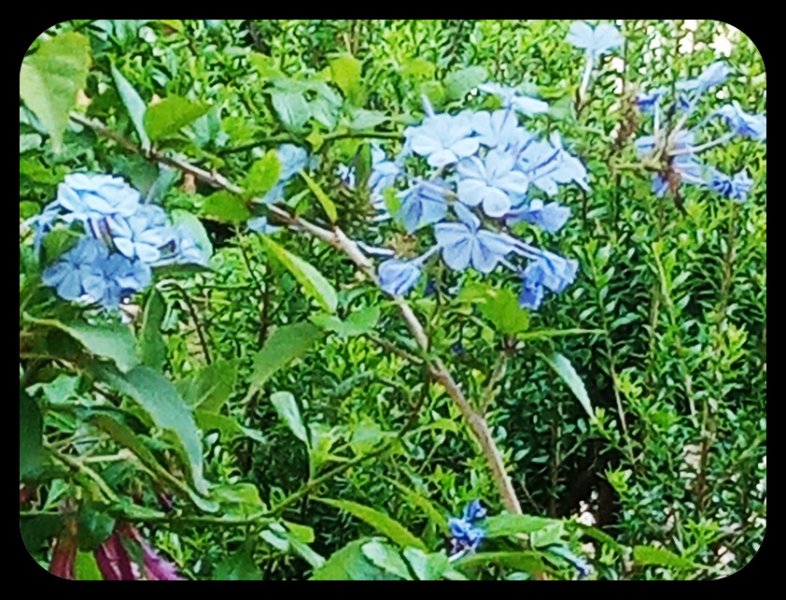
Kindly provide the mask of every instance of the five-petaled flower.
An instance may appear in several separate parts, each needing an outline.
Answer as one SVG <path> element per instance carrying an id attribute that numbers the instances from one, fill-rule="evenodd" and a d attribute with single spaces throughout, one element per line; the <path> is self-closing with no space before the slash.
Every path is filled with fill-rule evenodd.
<path id="1" fill-rule="evenodd" d="M 457 188 L 458 200 L 470 207 L 481 205 L 486 216 L 497 218 L 504 216 L 510 209 L 516 199 L 523 197 L 527 190 L 528 182 L 526 175 L 516 169 L 516 158 L 511 154 L 492 148 L 483 160 L 477 157 L 473 157 L 462 160 L 457 166 L 457 172 L 460 178 Z"/>
<path id="2" fill-rule="evenodd" d="M 426 158 L 429 165 L 436 168 L 444 167 L 472 155 L 478 150 L 479 140 L 472 135 L 474 133 L 469 115 L 459 115 L 439 114 L 427 117 L 419 127 L 412 127 L 405 132 L 412 150 L 417 154 Z"/>

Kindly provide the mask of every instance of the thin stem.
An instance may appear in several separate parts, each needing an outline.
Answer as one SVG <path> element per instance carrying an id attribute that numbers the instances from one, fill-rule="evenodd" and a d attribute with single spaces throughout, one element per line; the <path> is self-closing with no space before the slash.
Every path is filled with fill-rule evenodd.
<path id="1" fill-rule="evenodd" d="M 171 280 L 167 280 L 166 284 L 176 290 L 185 304 L 189 313 L 190 317 L 194 324 L 195 328 L 205 360 L 209 366 L 212 362 L 210 352 L 204 332 L 190 297 L 180 285 Z"/>
<path id="2" fill-rule="evenodd" d="M 735 136 L 734 132 L 729 132 L 715 139 L 698 146 L 672 150 L 668 152 L 668 155 L 675 156 L 689 154 L 695 154 L 716 146 L 727 142 Z"/>
<path id="3" fill-rule="evenodd" d="M 225 156 L 250 150 L 260 146 L 288 143 L 302 143 L 301 139 L 293 136 L 285 135 L 274 136 L 259 138 L 249 143 L 234 147 L 223 149 L 217 153 L 221 156 Z M 323 144 L 342 139 L 399 139 L 403 136 L 397 132 L 365 131 L 357 131 L 355 132 L 350 132 L 326 134 L 323 138 Z"/>

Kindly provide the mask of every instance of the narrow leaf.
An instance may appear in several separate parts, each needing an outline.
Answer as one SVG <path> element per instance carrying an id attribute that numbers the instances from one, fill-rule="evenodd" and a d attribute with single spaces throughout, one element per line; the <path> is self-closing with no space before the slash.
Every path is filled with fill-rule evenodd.
<path id="1" fill-rule="evenodd" d="M 548 362 L 557 373 L 565 382 L 579 401 L 591 419 L 594 417 L 592 406 L 583 382 L 571 363 L 566 357 L 559 353 L 555 353 L 546 359 Z"/>
<path id="2" fill-rule="evenodd" d="M 144 125 L 144 118 L 147 107 L 146 104 L 137 91 L 132 85 L 112 63 L 110 67 L 114 81 L 121 99 L 128 112 L 139 137 L 143 149 L 146 150 L 150 148 L 151 142 Z"/>
<path id="3" fill-rule="evenodd" d="M 271 402 L 279 416 L 286 424 L 292 433 L 307 446 L 309 445 L 308 435 L 299 408 L 293 395 L 288 392 L 277 392 L 271 395 Z"/>
<path id="4" fill-rule="evenodd" d="M 301 171 L 300 175 L 304 180 L 311 191 L 317 198 L 331 223 L 335 223 L 337 219 L 337 211 L 334 203 L 314 180 L 303 171 Z"/>

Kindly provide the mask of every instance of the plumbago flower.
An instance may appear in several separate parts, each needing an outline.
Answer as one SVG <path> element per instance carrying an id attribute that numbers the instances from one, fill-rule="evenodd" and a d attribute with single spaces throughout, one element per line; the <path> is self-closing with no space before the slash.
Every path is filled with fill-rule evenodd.
<path id="1" fill-rule="evenodd" d="M 678 97 L 672 100 L 672 107 L 662 108 L 669 95 L 669 89 L 662 88 L 639 94 L 637 104 L 641 112 L 652 117 L 653 134 L 640 137 L 634 143 L 638 155 L 660 165 L 660 171 L 652 177 L 652 188 L 656 196 L 661 197 L 670 189 L 676 192 L 679 184 L 696 185 L 712 191 L 737 202 L 745 202 L 754 182 L 746 171 L 742 170 L 732 176 L 701 162 L 698 155 L 702 152 L 738 137 L 766 143 L 766 116 L 748 114 L 735 102 L 721 106 L 689 129 L 689 124 L 699 102 L 706 92 L 722 83 L 729 74 L 729 67 L 720 61 L 711 64 L 696 78 L 677 82 Z M 714 139 L 706 141 L 699 141 L 708 136 L 701 129 L 714 121 L 720 121 L 728 130 Z M 662 127 L 662 115 L 673 111 L 672 127 Z"/>
<path id="2" fill-rule="evenodd" d="M 152 267 L 188 263 L 206 265 L 206 258 L 196 241 L 183 225 L 171 225 L 164 210 L 159 206 L 142 203 L 141 194 L 119 178 L 105 175 L 71 174 L 59 185 L 57 198 L 45 208 L 42 214 L 32 220 L 36 238 L 36 247 L 40 247 L 43 236 L 59 221 L 67 225 L 80 224 L 84 234 L 75 245 L 44 270 L 42 280 L 45 285 L 52 287 L 61 298 L 86 304 L 99 304 L 105 308 L 115 309 L 129 296 L 146 288 L 152 282 Z"/>
<path id="3" fill-rule="evenodd" d="M 600 24 L 594 28 L 586 23 L 577 21 L 572 24 L 566 39 L 574 47 L 584 50 L 585 54 L 585 65 L 578 95 L 580 99 L 584 98 L 589 85 L 593 69 L 602 55 L 623 45 L 623 38 L 617 28 L 609 24 Z"/>
<path id="4" fill-rule="evenodd" d="M 450 518 L 448 522 L 448 526 L 452 536 L 451 541 L 451 559 L 454 560 L 470 552 L 474 552 L 485 537 L 485 530 L 476 524 L 487 516 L 487 509 L 481 504 L 479 500 L 472 500 L 465 508 L 463 514 L 459 517 Z"/>
<path id="5" fill-rule="evenodd" d="M 421 124 L 405 129 L 403 150 L 393 160 L 387 159 L 382 151 L 375 152 L 371 174 L 379 172 L 373 192 L 382 197 L 387 188 L 397 188 L 398 205 L 392 216 L 410 233 L 432 228 L 436 243 L 416 258 L 390 257 L 379 265 L 378 274 L 381 288 L 392 295 L 407 295 L 419 280 L 429 259 L 439 256 L 449 269 L 460 272 L 471 268 L 486 275 L 500 266 L 514 271 L 521 280 L 520 305 L 533 310 L 539 308 L 546 291 L 561 292 L 573 281 L 577 272 L 577 263 L 531 245 L 511 235 L 507 227 L 524 221 L 549 233 L 557 233 L 570 217 L 570 209 L 547 198 L 557 193 L 561 184 L 575 183 L 588 190 L 587 172 L 582 163 L 565 149 L 557 133 L 544 140 L 521 125 L 518 115 L 543 112 L 549 108 L 546 103 L 492 82 L 479 87 L 479 91 L 498 95 L 506 107 L 497 111 L 465 110 L 457 114 L 436 114 L 424 99 L 426 116 Z M 530 110 L 520 110 L 515 103 L 527 106 Z M 408 173 L 409 168 L 417 171 L 418 176 Z M 345 179 L 352 172 L 345 170 Z"/>

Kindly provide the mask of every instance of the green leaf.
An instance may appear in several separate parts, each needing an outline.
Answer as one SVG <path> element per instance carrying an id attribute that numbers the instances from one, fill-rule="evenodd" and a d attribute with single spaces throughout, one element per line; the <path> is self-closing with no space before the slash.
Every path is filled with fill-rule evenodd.
<path id="1" fill-rule="evenodd" d="M 402 547 L 415 547 L 423 550 L 427 549 L 421 540 L 415 536 L 399 523 L 387 515 L 369 507 L 350 501 L 319 498 L 313 498 L 318 501 L 348 512 L 357 518 L 363 521 Z"/>
<path id="2" fill-rule="evenodd" d="M 361 105 L 363 98 L 363 92 L 361 84 L 361 77 L 362 67 L 361 62 L 350 54 L 344 53 L 329 61 L 332 79 L 342 91 L 347 99 L 354 105 Z"/>
<path id="3" fill-rule="evenodd" d="M 325 330 L 336 333 L 339 337 L 344 338 L 354 337 L 368 333 L 375 328 L 380 316 L 380 309 L 375 306 L 370 306 L 353 312 L 343 321 L 335 316 L 324 313 L 313 315 L 310 319 L 314 324 Z"/>
<path id="4" fill-rule="evenodd" d="M 537 516 L 503 513 L 495 516 L 488 517 L 484 525 L 487 537 L 491 538 L 511 536 L 518 534 L 531 534 L 560 522 L 548 518 Z"/>
<path id="5" fill-rule="evenodd" d="M 248 59 L 252 66 L 256 69 L 260 76 L 264 79 L 283 77 L 283 73 L 275 66 L 275 61 L 270 56 L 257 52 L 249 52 Z"/>
<path id="6" fill-rule="evenodd" d="M 487 76 L 485 68 L 481 66 L 471 66 L 450 74 L 444 79 L 446 97 L 450 100 L 461 100 L 471 90 L 486 81 Z"/>
<path id="7" fill-rule="evenodd" d="M 130 329 L 126 326 L 119 323 L 97 324 L 90 324 L 82 322 L 63 323 L 57 320 L 28 318 L 28 321 L 41 325 L 59 329 L 78 341 L 91 353 L 96 356 L 111 359 L 121 371 L 128 371 L 139 363 L 136 353 L 136 341 Z"/>
<path id="8" fill-rule="evenodd" d="M 254 362 L 254 369 L 251 376 L 251 383 L 256 389 L 260 389 L 269 378 L 280 369 L 309 351 L 312 347 L 323 335 L 320 329 L 309 323 L 296 323 L 277 328 L 265 343 L 262 349 L 258 352 Z"/>
<path id="9" fill-rule="evenodd" d="M 192 101 L 179 96 L 173 95 L 166 98 L 146 109 L 143 119 L 144 128 L 152 141 L 156 141 L 164 137 L 177 133 L 180 129 L 208 112 L 212 106 L 205 103 Z"/>
<path id="10" fill-rule="evenodd" d="M 634 546 L 633 551 L 633 560 L 636 564 L 644 566 L 660 566 L 678 569 L 694 569 L 701 566 L 664 548 L 658 548 L 650 546 Z"/>
<path id="11" fill-rule="evenodd" d="M 436 71 L 436 66 L 427 60 L 419 57 L 415 57 L 404 60 L 402 64 L 401 73 L 403 77 L 414 80 L 427 79 L 433 78 Z"/>
<path id="12" fill-rule="evenodd" d="M 529 551 L 521 551 L 517 552 L 509 551 L 500 551 L 496 552 L 486 552 L 478 553 L 466 556 L 458 560 L 455 564 L 456 568 L 460 569 L 484 567 L 490 564 L 512 568 L 529 573 L 534 574 L 543 572 L 546 568 L 540 553 Z"/>
<path id="13" fill-rule="evenodd" d="M 31 517 L 21 517 L 20 532 L 24 545 L 31 554 L 36 555 L 40 550 L 42 545 L 60 534 L 64 527 L 64 520 L 62 514 L 44 514 Z"/>
<path id="14" fill-rule="evenodd" d="M 303 171 L 301 171 L 300 175 L 306 183 L 308 187 L 317 198 L 331 223 L 335 223 L 337 219 L 337 212 L 335 204 L 333 202 L 315 181 Z"/>
<path id="15" fill-rule="evenodd" d="M 444 552 L 426 554 L 421 550 L 414 548 L 406 548 L 403 553 L 418 580 L 437 580 L 441 579 L 444 573 L 449 569 L 450 565 L 448 558 Z"/>
<path id="16" fill-rule="evenodd" d="M 274 109 L 279 119 L 284 127 L 290 130 L 300 130 L 310 118 L 311 112 L 308 104 L 303 93 L 277 90 L 271 91 L 271 101 Z"/>
<path id="17" fill-rule="evenodd" d="M 269 255 L 277 259 L 295 278 L 302 286 L 307 295 L 313 297 L 324 310 L 331 313 L 335 312 L 337 305 L 337 296 L 334 288 L 314 267 L 299 257 L 292 254 L 266 236 L 261 238 Z"/>
<path id="18" fill-rule="evenodd" d="M 202 254 L 206 262 L 210 259 L 213 253 L 213 248 L 206 231 L 200 220 L 190 212 L 183 210 L 172 210 L 171 217 L 174 225 L 184 228 L 195 242 L 197 247 Z"/>
<path id="19" fill-rule="evenodd" d="M 94 552 L 77 551 L 74 561 L 74 572 L 76 580 L 89 581 L 94 581 L 103 580 L 103 577 L 99 569 Z"/>
<path id="20" fill-rule="evenodd" d="M 115 519 L 108 514 L 98 509 L 90 503 L 82 503 L 79 508 L 77 516 L 78 525 L 77 528 L 77 537 L 79 548 L 83 551 L 90 551 L 94 550 L 109 538 L 113 531 L 115 526 Z"/>
<path id="21" fill-rule="evenodd" d="M 402 579 L 411 580 L 412 578 L 409 572 L 407 565 L 401 556 L 398 550 L 379 540 L 374 540 L 363 545 L 361 549 L 364 555 L 371 563 L 384 570 Z"/>
<path id="22" fill-rule="evenodd" d="M 388 116 L 383 112 L 358 108 L 348 110 L 349 117 L 349 121 L 348 125 L 351 130 L 367 130 L 372 129 L 378 125 L 388 120 Z"/>
<path id="23" fill-rule="evenodd" d="M 223 436 L 226 441 L 231 441 L 240 437 L 245 437 L 261 443 L 265 443 L 265 438 L 263 433 L 257 430 L 245 427 L 238 422 L 235 418 L 216 413 L 198 409 L 194 413 L 197 424 L 204 432 L 216 430 Z"/>
<path id="24" fill-rule="evenodd" d="M 269 150 L 265 155 L 252 164 L 244 181 L 243 186 L 247 195 L 252 196 L 261 196 L 265 194 L 275 186 L 279 179 L 281 166 L 276 150 Z"/>
<path id="25" fill-rule="evenodd" d="M 90 47 L 88 39 L 82 34 L 74 32 L 64 32 L 49 40 L 43 42 L 34 54 L 26 57 L 22 64 L 20 76 L 20 96 L 27 106 L 35 115 L 51 137 L 53 149 L 57 154 L 61 151 L 63 135 L 68 125 L 68 113 L 76 104 L 77 92 L 85 87 L 90 61 Z"/>
<path id="26" fill-rule="evenodd" d="M 445 88 L 441 83 L 434 81 L 428 81 L 421 84 L 420 89 L 420 94 L 426 96 L 435 109 L 438 109 L 444 105 L 446 98 Z"/>
<path id="27" fill-rule="evenodd" d="M 203 494 L 208 494 L 207 484 L 203 476 L 203 465 L 202 444 L 193 414 L 174 386 L 163 375 L 145 366 L 138 366 L 124 375 L 102 366 L 97 369 L 98 376 L 119 391 L 135 400 L 148 414 L 156 426 L 172 433 L 175 437 L 185 467 L 196 490 Z"/>
<path id="28" fill-rule="evenodd" d="M 555 353 L 545 359 L 557 373 L 562 378 L 579 401 L 591 420 L 594 416 L 592 406 L 583 382 L 571 363 L 566 357 L 559 353 Z"/>
<path id="29" fill-rule="evenodd" d="M 151 143 L 144 125 L 144 118 L 147 107 L 144 101 L 133 86 L 112 63 L 110 65 L 111 73 L 121 99 L 128 112 L 141 143 L 141 147 L 145 150 L 150 148 Z"/>
<path id="30" fill-rule="evenodd" d="M 216 566 L 212 578 L 213 580 L 222 581 L 245 580 L 262 580 L 262 574 L 260 568 L 255 562 L 253 557 L 254 541 L 249 539 L 241 548 L 234 552 L 226 554 Z"/>
<path id="31" fill-rule="evenodd" d="M 235 361 L 220 360 L 202 368 L 195 373 L 175 384 L 178 391 L 189 406 L 211 412 L 219 412 L 221 408 L 227 401 L 234 391 L 237 378 L 237 365 Z"/>
<path id="32" fill-rule="evenodd" d="M 486 290 L 486 296 L 484 301 L 480 302 L 478 308 L 481 314 L 502 334 L 513 335 L 527 330 L 529 326 L 529 313 L 520 307 L 516 295 L 508 289 L 498 289 L 488 286 Z"/>
<path id="33" fill-rule="evenodd" d="M 438 526 L 443 532 L 448 532 L 448 520 L 445 515 L 446 511 L 437 505 L 419 492 L 404 485 L 392 478 L 385 477 L 385 480 L 402 492 L 405 501 L 414 507 L 418 509 Z"/>
<path id="34" fill-rule="evenodd" d="M 23 480 L 40 468 L 43 464 L 44 451 L 43 446 L 43 419 L 37 404 L 24 390 L 20 390 L 19 403 L 20 415 L 19 430 L 20 434 L 19 441 L 19 448 L 20 452 L 19 459 L 20 479 Z"/>
<path id="35" fill-rule="evenodd" d="M 331 581 L 342 580 L 388 580 L 392 578 L 389 574 L 372 563 L 365 557 L 362 551 L 362 547 L 369 540 L 354 540 L 330 556 L 322 567 L 316 570 L 312 576 L 311 580 L 327 580 Z"/>
<path id="36" fill-rule="evenodd" d="M 148 446 L 144 442 L 130 427 L 118 419 L 116 415 L 104 412 L 96 414 L 92 414 L 86 419 L 89 424 L 105 432 L 116 442 L 122 446 L 132 451 L 139 459 L 141 463 L 156 473 L 160 473 L 165 470 Z"/>
<path id="37" fill-rule="evenodd" d="M 202 210 L 202 215 L 215 220 L 232 224 L 241 224 L 248 220 L 252 215 L 245 201 L 242 197 L 225 190 L 220 190 L 212 194 L 206 198 Z"/>
<path id="38" fill-rule="evenodd" d="M 153 288 L 149 296 L 144 310 L 138 343 L 141 360 L 142 364 L 157 370 L 161 370 L 166 361 L 167 347 L 161 332 L 161 326 L 165 315 L 166 307 L 163 297 L 157 289 Z"/>
<path id="39" fill-rule="evenodd" d="M 307 446 L 309 445 L 308 435 L 299 408 L 293 395 L 288 392 L 277 392 L 271 395 L 271 402 L 280 418 L 284 421 L 292 433 Z"/>
<path id="40" fill-rule="evenodd" d="M 221 503 L 225 512 L 248 515 L 264 510 L 264 505 L 260 497 L 258 488 L 254 484 L 243 482 L 229 484 L 224 484 L 214 487 L 210 495 Z M 235 505 L 228 509 L 225 505 Z"/>

